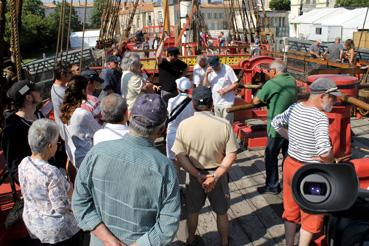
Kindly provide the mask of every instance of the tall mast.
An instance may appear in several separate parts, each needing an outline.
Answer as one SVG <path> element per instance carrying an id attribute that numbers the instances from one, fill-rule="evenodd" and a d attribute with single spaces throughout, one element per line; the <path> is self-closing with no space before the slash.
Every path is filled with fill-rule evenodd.
<path id="1" fill-rule="evenodd" d="M 167 32 L 168 35 L 170 35 L 170 20 L 169 7 L 168 0 L 162 0 L 162 4 L 164 19 L 164 31 Z"/>

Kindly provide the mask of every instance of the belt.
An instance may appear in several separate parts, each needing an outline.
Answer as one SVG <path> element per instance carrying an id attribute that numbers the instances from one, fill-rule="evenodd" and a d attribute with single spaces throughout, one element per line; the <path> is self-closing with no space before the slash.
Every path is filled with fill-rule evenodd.
<path id="1" fill-rule="evenodd" d="M 296 162 L 302 163 L 304 163 L 300 161 L 293 157 L 289 155 L 288 156 L 289 158 Z"/>

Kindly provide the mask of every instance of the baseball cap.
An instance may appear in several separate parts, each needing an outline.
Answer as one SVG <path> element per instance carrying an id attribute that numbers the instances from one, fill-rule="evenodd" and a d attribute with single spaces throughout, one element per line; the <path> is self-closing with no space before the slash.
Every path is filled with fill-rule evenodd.
<path id="1" fill-rule="evenodd" d="M 176 47 L 171 47 L 167 48 L 167 53 L 171 55 L 179 55 L 180 53 L 178 48 Z"/>
<path id="2" fill-rule="evenodd" d="M 24 96 L 29 92 L 32 91 L 40 91 L 42 90 L 42 86 L 36 84 L 26 80 L 20 80 L 22 81 L 15 82 L 10 88 L 7 92 L 7 96 L 12 99 L 15 100 Z"/>
<path id="3" fill-rule="evenodd" d="M 220 61 L 218 56 L 212 56 L 208 58 L 208 64 L 212 67 L 214 68 L 215 67 L 219 65 Z"/>
<path id="4" fill-rule="evenodd" d="M 165 105 L 161 97 L 157 94 L 144 94 L 137 98 L 133 106 L 131 113 L 131 117 L 139 126 L 150 128 L 155 127 L 161 124 L 165 121 L 167 117 L 167 113 Z M 144 117 L 146 120 L 143 121 L 139 118 Z"/>
<path id="5" fill-rule="evenodd" d="M 104 80 L 100 78 L 98 74 L 95 70 L 87 69 L 83 71 L 82 71 L 80 75 L 84 77 L 89 80 L 97 81 L 101 83 L 105 82 L 104 81 Z"/>
<path id="6" fill-rule="evenodd" d="M 199 86 L 194 89 L 193 90 L 192 95 L 192 99 L 198 107 L 200 105 L 210 106 L 212 103 L 212 94 L 211 89 L 204 86 Z"/>
<path id="7" fill-rule="evenodd" d="M 106 62 L 112 62 L 119 63 L 120 62 L 120 58 L 117 56 L 111 55 L 107 57 Z"/>
<path id="8" fill-rule="evenodd" d="M 183 91 L 184 91 L 188 90 L 192 88 L 192 84 L 190 80 L 186 77 L 182 77 L 180 78 L 175 80 L 175 81 L 177 85 L 178 90 Z"/>
<path id="9" fill-rule="evenodd" d="M 310 93 L 313 94 L 328 94 L 336 96 L 342 96 L 342 94 L 338 89 L 337 85 L 336 84 L 333 80 L 326 78 L 320 78 L 316 80 L 310 85 Z"/>

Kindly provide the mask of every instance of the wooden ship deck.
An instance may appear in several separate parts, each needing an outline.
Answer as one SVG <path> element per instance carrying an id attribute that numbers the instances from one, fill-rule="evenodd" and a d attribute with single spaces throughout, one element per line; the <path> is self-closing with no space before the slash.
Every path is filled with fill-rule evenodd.
<path id="1" fill-rule="evenodd" d="M 265 181 L 264 150 L 241 150 L 238 155 L 237 161 L 232 167 L 229 174 L 229 183 L 231 195 L 231 205 L 228 212 L 230 224 L 230 233 L 231 241 L 230 245 L 238 246 L 245 245 L 285 245 L 284 234 L 284 226 L 281 217 L 283 211 L 282 198 L 282 192 L 278 195 L 266 194 L 262 195 L 258 193 L 257 187 L 263 186 Z M 352 158 L 363 158 L 365 155 L 369 155 L 369 123 L 367 118 L 361 119 L 351 118 L 351 125 L 353 134 L 352 149 Z M 197 234 L 201 236 L 204 241 L 205 245 L 220 245 L 216 225 L 216 215 L 211 210 L 208 200 L 200 214 Z M 185 245 L 186 237 L 186 220 L 182 219 L 175 239 L 171 246 L 178 246 Z M 280 165 L 280 172 L 283 170 Z"/>

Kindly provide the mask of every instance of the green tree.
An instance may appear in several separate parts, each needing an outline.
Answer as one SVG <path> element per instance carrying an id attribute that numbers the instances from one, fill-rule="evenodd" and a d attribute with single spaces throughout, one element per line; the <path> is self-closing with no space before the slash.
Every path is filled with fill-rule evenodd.
<path id="1" fill-rule="evenodd" d="M 287 11 L 290 10 L 291 6 L 290 0 L 271 0 L 269 4 L 270 8 L 274 10 L 283 10 Z"/>
<path id="2" fill-rule="evenodd" d="M 21 52 L 26 53 L 30 51 L 34 53 L 36 48 L 38 50 L 55 47 L 58 34 L 61 6 L 60 2 L 56 4 L 55 12 L 46 17 L 41 0 L 24 0 L 23 4 L 22 19 L 22 24 L 20 32 L 20 42 Z M 77 15 L 74 9 L 72 9 L 71 28 L 71 32 L 76 31 L 80 31 L 82 28 Z M 66 42 L 68 33 L 69 11 L 69 4 L 67 3 L 65 7 L 64 24 L 64 45 Z M 6 15 L 6 25 L 5 40 L 8 46 L 10 46 L 11 28 L 9 11 Z"/>
<path id="3" fill-rule="evenodd" d="M 337 0 L 336 5 L 336 7 L 369 7 L 369 0 Z"/>
<path id="4" fill-rule="evenodd" d="M 38 16 L 45 17 L 45 13 L 43 8 L 43 4 L 41 0 L 25 0 L 23 4 L 23 14 L 32 14 Z"/>
<path id="5" fill-rule="evenodd" d="M 104 0 L 95 0 L 94 2 L 94 6 L 92 11 L 91 20 L 91 27 L 94 28 L 100 28 L 101 24 L 101 19 L 103 11 L 104 6 L 106 1 Z"/>
<path id="6" fill-rule="evenodd" d="M 42 2 L 39 0 L 26 0 L 23 2 L 22 17 L 22 24 L 20 32 L 20 39 L 19 39 L 21 51 L 26 52 L 32 50 L 36 47 L 44 48 L 46 42 L 43 39 L 46 26 L 44 19 L 45 15 Z M 8 11 L 6 14 L 6 26 L 5 37 L 4 37 L 8 47 L 10 46 L 11 29 L 10 14 Z"/>
<path id="7" fill-rule="evenodd" d="M 47 17 L 51 29 L 55 31 L 56 35 L 58 32 L 59 27 L 59 23 L 61 16 L 61 14 L 62 4 L 58 2 L 56 5 L 55 11 Z M 78 16 L 74 8 L 72 8 L 71 25 L 71 32 L 78 31 L 82 30 L 82 26 L 78 18 Z M 64 35 L 67 35 L 68 31 L 69 17 L 69 3 L 66 3 L 64 10 Z"/>
<path id="8" fill-rule="evenodd" d="M 57 41 L 57 39 L 59 35 L 59 21 L 60 23 L 62 4 L 57 2 L 56 6 L 55 11 L 51 14 L 45 18 L 45 23 L 47 26 L 46 31 L 47 29 L 47 32 L 45 36 L 48 38 L 49 46 L 47 47 L 56 47 Z M 66 43 L 69 42 L 68 32 L 69 20 L 69 3 L 66 3 L 64 11 L 64 16 L 63 23 L 64 27 L 63 34 L 63 49 L 67 48 L 66 47 Z M 71 19 L 70 32 L 80 31 L 82 30 L 82 26 L 78 19 L 78 16 L 74 8 L 72 8 L 72 14 Z M 61 32 L 60 35 L 62 35 Z"/>

